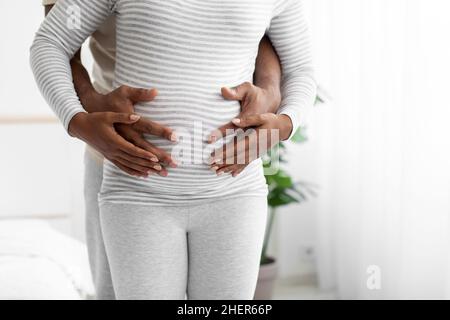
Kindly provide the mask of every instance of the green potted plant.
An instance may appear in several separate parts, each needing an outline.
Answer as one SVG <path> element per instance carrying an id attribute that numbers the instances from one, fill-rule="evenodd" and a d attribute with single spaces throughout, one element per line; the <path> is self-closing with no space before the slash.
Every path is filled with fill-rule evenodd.
<path id="1" fill-rule="evenodd" d="M 295 182 L 289 174 L 283 168 L 283 164 L 287 162 L 284 157 L 287 151 L 286 147 L 284 143 L 280 143 L 277 147 L 271 150 L 265 158 L 264 165 L 267 169 L 272 164 L 270 160 L 275 153 L 279 161 L 279 168 L 275 174 L 270 175 L 266 175 L 266 181 L 269 189 L 268 200 L 268 204 L 269 210 L 268 215 L 268 219 L 261 257 L 261 263 L 255 297 L 256 300 L 266 300 L 271 299 L 277 274 L 277 266 L 275 258 L 269 256 L 267 252 L 271 237 L 275 218 L 279 208 L 294 203 L 301 203 L 307 201 L 309 196 L 315 196 L 316 194 L 313 185 L 301 181 Z M 307 139 L 304 128 L 300 128 L 291 139 L 290 141 L 296 143 L 304 143 Z M 316 104 L 325 102 L 320 92 L 316 100 Z"/>

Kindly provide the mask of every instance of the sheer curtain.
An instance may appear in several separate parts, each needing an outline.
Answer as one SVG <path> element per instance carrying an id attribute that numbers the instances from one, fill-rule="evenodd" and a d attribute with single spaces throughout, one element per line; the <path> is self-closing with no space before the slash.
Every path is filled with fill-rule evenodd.
<path id="1" fill-rule="evenodd" d="M 335 289 L 340 299 L 389 298 L 450 298 L 450 103 L 448 97 L 450 90 L 450 44 L 448 40 L 450 28 L 450 3 L 446 0 L 307 0 L 310 9 L 319 81 L 330 93 L 332 101 L 319 112 L 313 124 L 320 144 L 319 181 L 321 188 L 316 218 L 317 224 L 317 263 L 320 286 L 324 289 Z"/>

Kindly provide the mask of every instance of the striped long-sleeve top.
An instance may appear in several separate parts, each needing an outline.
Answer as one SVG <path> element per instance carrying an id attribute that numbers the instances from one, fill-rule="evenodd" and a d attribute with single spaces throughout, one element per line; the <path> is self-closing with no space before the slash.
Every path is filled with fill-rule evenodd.
<path id="1" fill-rule="evenodd" d="M 152 143 L 174 155 L 182 154 L 183 161 L 178 168 L 170 169 L 168 177 L 152 176 L 146 179 L 129 176 L 109 161 L 105 161 L 101 201 L 140 203 L 147 204 L 180 204 L 220 197 L 263 195 L 267 193 L 261 160 L 254 161 L 236 178 L 226 175 L 218 176 L 211 171 L 206 160 L 211 150 L 205 142 L 205 135 L 238 115 L 241 106 L 237 101 L 225 101 L 219 92 L 222 86 L 230 87 L 252 80 L 259 43 L 265 33 L 269 36 L 280 58 L 282 66 L 282 104 L 278 113 L 289 116 L 295 129 L 300 125 L 314 102 L 316 92 L 308 33 L 302 0 L 59 0 L 38 31 L 31 49 L 31 65 L 40 90 L 66 129 L 73 116 L 80 112 L 85 112 L 76 94 L 71 76 L 70 60 L 81 45 L 112 13 L 117 15 L 117 42 L 115 86 L 126 85 L 145 88 L 157 88 L 160 94 L 154 101 L 135 105 L 136 113 L 174 129 L 180 138 L 180 143 L 175 145 L 171 142 L 152 136 L 147 137 Z"/>

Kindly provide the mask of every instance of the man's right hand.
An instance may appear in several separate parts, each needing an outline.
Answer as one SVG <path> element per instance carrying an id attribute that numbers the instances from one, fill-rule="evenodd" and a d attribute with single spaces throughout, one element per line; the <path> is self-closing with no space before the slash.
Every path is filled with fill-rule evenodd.
<path id="1" fill-rule="evenodd" d="M 164 176 L 168 174 L 165 166 L 176 167 L 176 164 L 168 153 L 145 140 L 143 134 L 150 134 L 162 137 L 174 142 L 177 138 L 171 129 L 160 125 L 147 119 L 141 118 L 133 114 L 135 103 L 153 100 L 157 94 L 157 90 L 137 89 L 126 86 L 122 86 L 106 95 L 102 95 L 92 90 L 79 94 L 82 104 L 89 113 L 81 113 L 72 118 L 69 127 L 69 133 L 90 145 L 122 170 L 134 176 L 145 177 L 154 173 Z"/>

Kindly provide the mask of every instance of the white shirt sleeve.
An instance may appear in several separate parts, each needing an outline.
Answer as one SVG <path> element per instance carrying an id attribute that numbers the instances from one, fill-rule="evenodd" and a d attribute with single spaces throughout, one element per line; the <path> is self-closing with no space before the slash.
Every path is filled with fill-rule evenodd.
<path id="1" fill-rule="evenodd" d="M 114 11 L 115 0 L 59 0 L 47 16 L 37 32 L 30 51 L 30 62 L 32 70 L 39 88 L 44 97 L 64 126 L 68 130 L 70 120 L 78 113 L 85 112 L 79 100 L 73 84 L 70 62 L 75 53 L 79 50 L 83 43 Z"/>
<path id="2" fill-rule="evenodd" d="M 267 33 L 273 44 L 280 58 L 282 69 L 282 102 L 278 113 L 289 116 L 293 125 L 293 129 L 290 138 L 293 136 L 299 127 L 304 125 L 308 114 L 314 104 L 316 97 L 317 86 L 313 75 L 314 71 L 313 68 L 311 46 L 309 32 L 307 22 L 304 16 L 303 0 L 280 0 L 275 9 L 276 13 L 272 19 L 270 26 Z"/>

